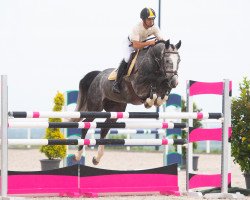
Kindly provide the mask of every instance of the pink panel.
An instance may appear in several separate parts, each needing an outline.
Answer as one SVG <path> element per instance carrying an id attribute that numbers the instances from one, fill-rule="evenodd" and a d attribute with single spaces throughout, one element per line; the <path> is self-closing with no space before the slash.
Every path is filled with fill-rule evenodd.
<path id="1" fill-rule="evenodd" d="M 201 128 L 195 128 L 197 129 L 193 129 L 189 134 L 189 142 L 203 141 L 206 140 L 221 141 L 222 137 L 222 129 L 220 128 L 207 129 Z"/>
<path id="2" fill-rule="evenodd" d="M 194 188 L 207 187 L 221 187 L 221 174 L 208 175 L 204 175 L 196 174 L 197 175 L 193 175 L 189 180 L 189 187 L 190 189 Z M 231 182 L 231 173 L 229 173 L 228 176 L 228 186 Z"/>
<path id="3" fill-rule="evenodd" d="M 222 128 L 205 129 L 203 128 L 195 128 L 197 129 L 193 129 L 189 134 L 189 142 L 205 141 L 208 140 L 217 141 L 221 141 L 222 139 Z M 232 133 L 232 128 L 230 127 L 228 132 L 229 138 L 231 137 Z"/>
<path id="4" fill-rule="evenodd" d="M 80 179 L 81 193 L 89 193 L 120 192 L 150 192 L 154 191 L 165 192 L 175 193 L 177 194 L 179 190 L 178 185 L 178 177 L 175 175 L 153 174 L 118 174 L 114 175 L 104 175 L 100 176 L 82 177 Z"/>
<path id="5" fill-rule="evenodd" d="M 72 176 L 40 175 L 9 175 L 8 178 L 8 193 L 11 194 L 21 194 L 42 193 L 59 193 L 68 191 L 69 192 L 73 192 L 78 191 L 77 176 Z"/>
<path id="6" fill-rule="evenodd" d="M 211 94 L 222 95 L 223 93 L 223 82 L 194 82 L 191 86 L 190 84 L 189 93 L 190 96 L 202 94 Z M 229 88 L 230 86 L 230 91 L 232 91 L 232 81 L 230 81 Z"/>

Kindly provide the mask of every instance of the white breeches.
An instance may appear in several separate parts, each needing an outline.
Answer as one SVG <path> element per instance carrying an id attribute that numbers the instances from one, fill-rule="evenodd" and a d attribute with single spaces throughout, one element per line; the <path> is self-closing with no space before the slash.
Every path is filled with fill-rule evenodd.
<path id="1" fill-rule="evenodd" d="M 126 38 L 123 43 L 123 58 L 126 63 L 128 63 L 128 62 L 130 58 L 131 53 L 135 50 L 134 49 L 132 46 L 128 46 L 132 43 L 127 39 L 129 38 Z"/>

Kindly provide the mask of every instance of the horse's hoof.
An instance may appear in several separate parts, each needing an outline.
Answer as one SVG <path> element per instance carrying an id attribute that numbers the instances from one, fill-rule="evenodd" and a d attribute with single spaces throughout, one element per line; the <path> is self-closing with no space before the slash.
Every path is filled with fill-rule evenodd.
<path id="1" fill-rule="evenodd" d="M 149 105 L 149 104 L 145 102 L 144 105 L 145 108 L 148 109 L 152 107 L 152 105 Z"/>
<path id="2" fill-rule="evenodd" d="M 98 165 L 100 163 L 95 159 L 97 158 L 93 157 L 92 162 L 94 165 Z"/>

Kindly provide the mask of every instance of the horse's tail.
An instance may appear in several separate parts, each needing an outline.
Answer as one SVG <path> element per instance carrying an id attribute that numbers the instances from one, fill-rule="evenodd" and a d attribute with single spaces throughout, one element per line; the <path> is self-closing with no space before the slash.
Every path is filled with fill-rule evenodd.
<path id="1" fill-rule="evenodd" d="M 90 72 L 83 77 L 79 83 L 79 89 L 77 101 L 77 105 L 75 111 L 82 111 L 85 104 L 86 104 L 87 98 L 87 94 L 90 86 L 95 77 L 101 72 L 99 71 L 93 71 L 91 72 Z"/>

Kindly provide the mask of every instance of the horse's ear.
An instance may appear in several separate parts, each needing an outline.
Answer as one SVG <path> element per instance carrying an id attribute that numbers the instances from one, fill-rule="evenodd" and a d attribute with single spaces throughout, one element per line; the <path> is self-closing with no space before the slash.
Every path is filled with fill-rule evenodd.
<path id="1" fill-rule="evenodd" d="M 165 48 L 168 49 L 170 45 L 170 40 L 167 40 L 165 43 Z"/>
<path id="2" fill-rule="evenodd" d="M 181 47 L 181 39 L 175 46 L 177 50 Z"/>

